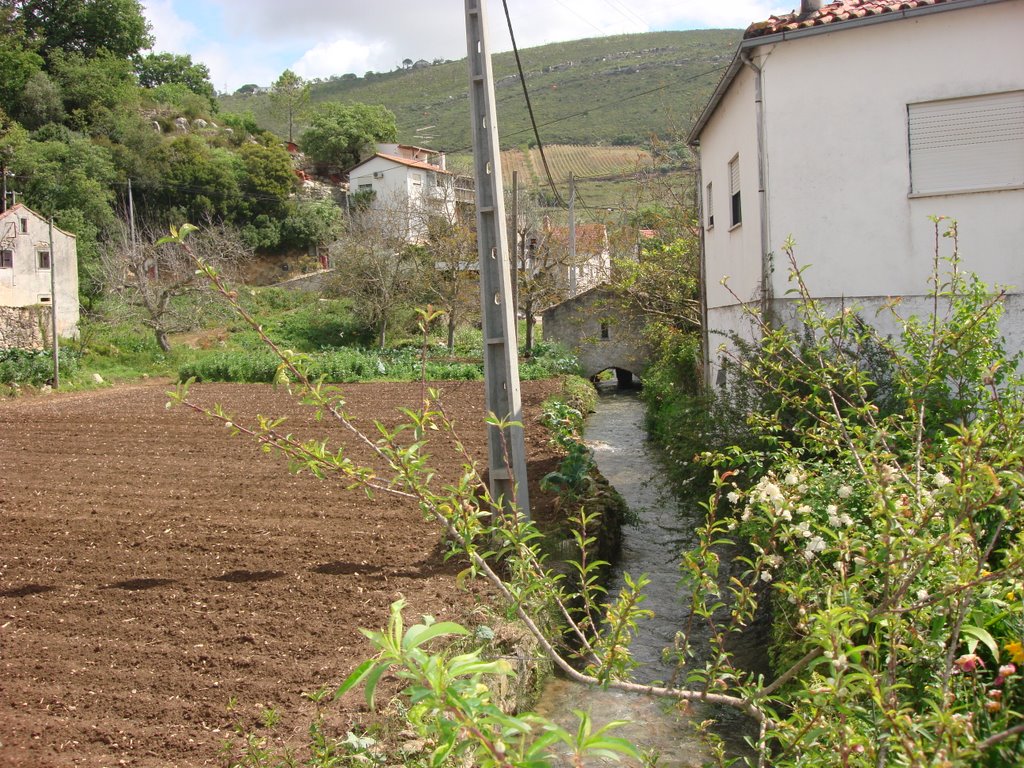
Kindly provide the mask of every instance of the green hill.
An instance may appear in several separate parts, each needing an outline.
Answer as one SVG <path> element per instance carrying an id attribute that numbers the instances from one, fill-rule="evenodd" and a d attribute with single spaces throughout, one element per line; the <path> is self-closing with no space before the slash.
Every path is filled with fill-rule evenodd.
<path id="1" fill-rule="evenodd" d="M 651 136 L 679 138 L 689 128 L 724 71 L 741 34 L 739 30 L 702 30 L 678 32 L 660 32 L 587 39 L 523 49 L 520 55 L 542 142 L 581 145 L 596 144 L 647 145 Z M 311 105 L 326 101 L 384 104 L 396 114 L 402 142 L 426 145 L 456 153 L 471 146 L 466 59 L 358 77 L 349 73 L 312 84 Z M 513 54 L 503 53 L 493 56 L 500 136 L 503 148 L 526 147 L 534 141 Z M 283 119 L 274 113 L 267 94 L 223 96 L 220 101 L 222 111 L 253 114 L 260 124 L 283 135 L 286 131 Z"/>

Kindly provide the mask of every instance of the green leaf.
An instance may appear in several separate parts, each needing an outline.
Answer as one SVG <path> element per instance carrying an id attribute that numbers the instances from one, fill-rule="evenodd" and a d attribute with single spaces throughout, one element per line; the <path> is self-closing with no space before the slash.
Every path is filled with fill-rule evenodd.
<path id="1" fill-rule="evenodd" d="M 969 652 L 974 653 L 979 642 L 980 642 L 990 651 L 995 662 L 999 663 L 999 648 L 997 643 L 989 632 L 983 628 L 969 625 L 966 625 L 961 628 L 961 634 L 967 636 L 966 642 Z"/>
<path id="2" fill-rule="evenodd" d="M 417 648 L 432 639 L 444 635 L 455 635 L 464 636 L 470 633 L 460 625 L 453 622 L 441 622 L 434 624 L 420 624 L 410 627 L 402 641 L 402 650 L 409 650 Z"/>

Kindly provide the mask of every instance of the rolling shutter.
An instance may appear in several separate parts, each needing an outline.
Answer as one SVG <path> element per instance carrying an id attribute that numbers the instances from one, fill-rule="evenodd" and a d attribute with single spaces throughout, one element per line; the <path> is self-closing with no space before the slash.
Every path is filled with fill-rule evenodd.
<path id="1" fill-rule="evenodd" d="M 916 194 L 936 194 L 1019 186 L 1024 186 L 1024 90 L 980 96 L 908 105 L 909 142 L 912 192 Z"/>

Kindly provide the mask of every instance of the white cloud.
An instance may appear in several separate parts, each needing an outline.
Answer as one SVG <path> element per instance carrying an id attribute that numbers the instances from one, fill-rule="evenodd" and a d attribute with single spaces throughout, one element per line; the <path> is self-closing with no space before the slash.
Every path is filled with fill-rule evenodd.
<path id="1" fill-rule="evenodd" d="M 291 68 L 302 77 L 309 79 L 337 74 L 353 73 L 361 75 L 367 71 L 380 69 L 391 70 L 394 65 L 389 62 L 385 67 L 381 64 L 389 54 L 389 47 L 386 43 L 379 41 L 368 43 L 346 37 L 342 37 L 329 42 L 319 43 L 307 51 L 302 56 Z"/>
<path id="2" fill-rule="evenodd" d="M 176 12 L 174 0 L 147 0 L 142 3 L 145 15 L 151 24 L 154 40 L 154 51 L 169 51 L 179 53 L 188 52 L 189 41 L 197 35 L 197 29 L 192 23 L 180 17 Z"/>

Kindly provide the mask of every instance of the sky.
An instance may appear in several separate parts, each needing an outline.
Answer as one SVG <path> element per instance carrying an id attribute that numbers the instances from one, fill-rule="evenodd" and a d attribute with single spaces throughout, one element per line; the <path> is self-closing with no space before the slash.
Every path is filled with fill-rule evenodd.
<path id="1" fill-rule="evenodd" d="M 457 0 L 192 0 L 140 0 L 155 39 L 154 51 L 187 54 L 210 69 L 212 85 L 219 91 L 232 92 L 244 84 L 270 85 L 287 68 L 309 80 L 348 73 L 383 72 L 399 68 L 404 60 L 462 59 L 466 54 L 464 3 Z M 552 42 L 637 32 L 710 28 L 744 28 L 752 22 L 794 9 L 795 0 L 780 3 L 767 0 L 507 0 L 517 45 L 521 49 Z M 493 53 L 512 49 L 501 0 L 485 0 L 485 13 L 488 19 L 488 46 Z"/>

